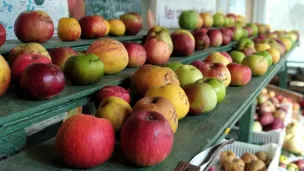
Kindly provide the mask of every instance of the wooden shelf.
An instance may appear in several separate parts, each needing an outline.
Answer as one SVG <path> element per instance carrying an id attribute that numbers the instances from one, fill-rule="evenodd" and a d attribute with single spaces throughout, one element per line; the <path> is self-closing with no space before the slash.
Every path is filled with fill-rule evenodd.
<path id="1" fill-rule="evenodd" d="M 188 116 L 179 122 L 179 127 L 175 135 L 173 148 L 168 158 L 160 164 L 152 167 L 142 168 L 137 168 L 129 164 L 121 152 L 119 146 L 116 147 L 116 150 L 111 160 L 104 164 L 90 170 L 116 170 L 114 171 L 126 170 L 165 171 L 174 169 L 179 161 L 190 161 L 197 153 L 221 140 L 226 135 L 224 131 L 228 128 L 232 128 L 256 98 L 260 92 L 268 83 L 272 78 L 285 64 L 287 58 L 298 44 L 298 41 L 291 50 L 286 55 L 282 57 L 279 63 L 271 66 L 266 74 L 260 77 L 253 77 L 249 84 L 243 87 L 228 87 L 226 98 L 211 112 L 205 113 L 200 116 Z M 57 159 L 54 147 L 54 139 L 53 139 L 40 145 L 22 151 L 18 154 L 0 162 L 0 170 L 4 170 L 8 168 L 13 168 L 13 170 L 33 170 L 37 168 L 48 170 L 72 170 L 60 162 Z M 66 110 L 66 109 L 62 102 L 65 100 L 70 101 L 78 99 L 77 97 L 83 96 L 86 102 L 88 97 L 83 94 L 95 92 L 100 86 L 104 86 L 105 84 L 100 83 L 94 86 L 74 88 L 76 87 L 69 86 L 62 95 L 48 102 L 38 102 L 47 104 L 40 104 L 46 108 L 47 106 L 55 103 L 61 103 L 62 107 Z M 171 58 L 171 60 L 180 60 L 188 64 L 190 60 L 203 59 L 207 54 L 207 52 L 196 52 L 193 56 L 186 58 Z M 112 84 L 109 77 L 116 80 L 118 84 L 117 77 L 122 74 L 126 77 L 131 75 L 134 69 L 127 69 L 126 71 L 119 74 L 105 77 L 107 84 Z M 232 43 L 226 47 L 216 48 L 212 50 L 220 51 L 221 48 L 230 50 L 233 45 Z M 1 117 L 5 119 L 4 113 L 1 113 Z M 30 108 L 32 106 L 24 105 L 26 107 Z M 15 115 L 19 114 L 19 112 L 15 111 Z M 73 90 L 78 92 L 73 94 Z M 14 111 L 19 109 L 10 109 Z M 78 91 L 83 88 L 85 90 Z"/>

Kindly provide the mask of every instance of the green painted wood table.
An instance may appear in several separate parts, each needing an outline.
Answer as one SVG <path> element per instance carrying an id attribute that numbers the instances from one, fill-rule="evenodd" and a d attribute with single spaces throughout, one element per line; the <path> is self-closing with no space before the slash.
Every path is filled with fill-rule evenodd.
<path id="1" fill-rule="evenodd" d="M 279 63 L 271 66 L 266 74 L 260 77 L 253 77 L 249 84 L 243 87 L 227 87 L 227 96 L 213 111 L 197 116 L 188 116 L 179 122 L 179 127 L 175 135 L 173 148 L 168 158 L 160 164 L 152 167 L 139 168 L 132 165 L 123 157 L 118 144 L 111 159 L 104 164 L 89 170 L 108 170 L 106 171 L 114 170 L 116 171 L 125 170 L 166 171 L 173 171 L 179 161 L 189 161 L 198 153 L 204 149 L 216 143 L 225 137 L 227 130 L 231 129 L 253 103 L 260 92 L 268 83 L 272 78 L 285 64 L 287 58 L 298 43 L 285 55 L 282 57 Z M 54 139 L 51 140 L 31 148 L 24 150 L 19 153 L 0 162 L 0 170 L 54 170 L 71 170 L 57 159 L 54 147 Z M 64 92 L 62 96 L 57 98 L 59 102 L 63 99 L 69 99 L 73 102 L 73 96 L 68 94 L 68 92 Z M 88 91 L 91 93 L 98 89 L 97 87 L 86 88 L 78 96 Z M 135 70 L 129 69 L 124 72 L 126 77 L 128 72 L 130 74 Z M 204 55 L 198 57 L 194 59 L 203 59 Z M 180 58 L 182 61 L 188 58 Z M 178 60 L 173 57 L 172 60 Z M 112 78 L 117 76 L 108 76 Z M 53 99 L 51 103 L 57 100 Z"/>

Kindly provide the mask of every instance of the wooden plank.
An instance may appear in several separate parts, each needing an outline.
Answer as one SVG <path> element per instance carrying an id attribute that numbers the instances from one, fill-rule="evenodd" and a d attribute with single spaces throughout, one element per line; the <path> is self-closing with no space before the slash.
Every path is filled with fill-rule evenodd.
<path id="1" fill-rule="evenodd" d="M 219 140 L 219 137 L 223 137 L 225 130 L 234 126 L 235 123 L 239 120 L 242 115 L 257 97 L 262 88 L 264 88 L 272 78 L 279 70 L 281 68 L 292 51 L 291 49 L 281 60 L 278 64 L 271 66 L 266 74 L 260 77 L 253 77 L 249 84 L 243 87 L 228 87 L 226 97 L 213 111 L 197 116 L 188 116 L 179 122 L 179 127 L 174 138 L 174 145 L 172 151 L 167 159 L 160 164 L 152 167 L 140 168 L 134 166 L 127 162 L 120 150 L 119 146 L 117 146 L 115 152 L 110 161 L 95 168 L 93 168 L 88 170 L 127 171 L 139 170 L 146 171 L 161 171 L 174 170 L 178 162 L 182 160 L 189 161 L 198 153 L 204 149 L 212 145 Z M 0 162 L 0 170 L 35 170 L 35 168 L 39 168 L 39 170 L 73 170 L 58 161 L 54 147 L 54 139 L 47 142 L 30 149 L 25 150 L 14 156 Z"/>

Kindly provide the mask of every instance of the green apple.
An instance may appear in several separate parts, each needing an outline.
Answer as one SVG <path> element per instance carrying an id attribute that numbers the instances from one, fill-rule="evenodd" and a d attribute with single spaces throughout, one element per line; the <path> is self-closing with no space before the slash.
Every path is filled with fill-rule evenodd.
<path id="1" fill-rule="evenodd" d="M 202 79 L 201 79 L 195 82 L 198 83 L 206 83 L 210 85 L 214 90 L 216 94 L 217 98 L 217 103 L 221 102 L 225 98 L 226 94 L 226 87 L 222 82 L 215 78 L 210 78 L 206 77 Z"/>
<path id="2" fill-rule="evenodd" d="M 175 61 L 176 62 L 171 62 L 166 64 L 165 67 L 169 67 L 170 68 L 174 71 L 176 71 L 179 67 L 183 65 L 181 62 Z"/>
<path id="3" fill-rule="evenodd" d="M 245 54 L 243 52 L 239 51 L 231 51 L 229 54 L 231 57 L 233 61 L 234 62 L 240 64 L 241 64 L 243 59 L 245 58 Z"/>
<path id="4" fill-rule="evenodd" d="M 183 65 L 179 67 L 175 72 L 180 82 L 180 86 L 183 87 L 194 83 L 198 80 L 203 78 L 203 76 L 200 70 L 199 70 L 195 67 L 191 65 Z"/>
<path id="5" fill-rule="evenodd" d="M 233 34 L 232 39 L 233 41 L 237 41 L 241 39 L 243 35 L 243 28 L 238 26 L 232 28 Z"/>
<path id="6" fill-rule="evenodd" d="M 259 55 L 264 57 L 266 59 L 268 63 L 268 67 L 270 67 L 272 64 L 272 57 L 270 53 L 266 51 L 262 51 L 262 52 L 255 53 L 255 55 Z"/>
<path id="7" fill-rule="evenodd" d="M 258 33 L 258 26 L 255 24 L 251 23 L 246 26 L 248 26 L 252 28 L 253 32 L 253 34 L 252 32 L 253 36 L 256 36 Z"/>
<path id="8" fill-rule="evenodd" d="M 249 34 L 247 29 L 245 28 L 243 28 L 243 33 L 242 38 L 247 38 Z"/>
<path id="9" fill-rule="evenodd" d="M 186 29 L 192 30 L 196 28 L 199 21 L 199 17 L 200 17 L 198 13 L 196 11 L 192 10 L 187 10 L 183 11 L 179 17 L 179 24 L 181 28 Z"/>
<path id="10" fill-rule="evenodd" d="M 227 27 L 230 25 L 230 19 L 227 17 L 225 17 L 224 20 L 224 26 Z"/>
<path id="11" fill-rule="evenodd" d="M 100 81 L 104 74 L 104 65 L 103 63 L 98 56 L 91 54 L 87 54 L 89 55 L 81 55 L 73 56 L 69 57 L 65 63 L 64 68 L 64 74 L 66 78 L 74 84 L 77 85 L 91 85 L 96 83 Z"/>
<path id="12" fill-rule="evenodd" d="M 241 50 L 247 48 L 254 48 L 254 43 L 251 39 L 247 38 L 242 38 L 236 43 L 235 47 L 237 50 Z"/>
<path id="13" fill-rule="evenodd" d="M 253 124 L 252 131 L 255 132 L 262 132 L 263 130 L 263 128 L 259 121 L 254 121 Z"/>
<path id="14" fill-rule="evenodd" d="M 213 26 L 218 27 L 224 26 L 225 22 L 225 16 L 224 15 L 220 13 L 217 13 L 213 15 L 213 22 L 214 20 Z"/>

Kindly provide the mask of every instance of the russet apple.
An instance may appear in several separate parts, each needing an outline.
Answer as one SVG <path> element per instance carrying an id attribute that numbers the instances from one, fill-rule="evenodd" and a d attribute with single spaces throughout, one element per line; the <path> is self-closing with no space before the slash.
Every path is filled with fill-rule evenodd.
<path id="1" fill-rule="evenodd" d="M 206 57 L 208 58 L 204 59 L 204 63 L 205 62 L 220 63 L 226 66 L 227 65 L 230 63 L 232 63 L 232 60 L 230 56 L 228 54 L 228 56 L 225 54 L 220 53 L 222 52 L 214 52 L 212 53 L 208 56 Z"/>
<path id="2" fill-rule="evenodd" d="M 216 78 L 209 77 L 208 79 L 208 77 L 204 77 L 204 78 L 197 81 L 196 83 L 206 83 L 210 85 L 214 90 L 216 94 L 217 98 L 217 103 L 220 103 L 223 99 L 224 101 L 224 99 L 226 95 L 226 86 L 220 81 Z"/>
<path id="3" fill-rule="evenodd" d="M 244 86 L 246 85 L 250 82 L 252 73 L 249 67 L 245 65 L 234 63 L 230 63 L 232 64 L 228 64 L 227 67 L 229 69 L 231 76 L 231 81 L 230 85 L 237 86 Z"/>
<path id="4" fill-rule="evenodd" d="M 12 79 L 18 82 L 20 81 L 20 79 L 21 75 L 28 66 L 33 63 L 44 63 L 48 64 L 53 62 L 47 57 L 42 55 L 36 54 L 23 54 L 21 55 L 16 57 L 16 58 L 11 68 L 11 73 Z"/>
<path id="5" fill-rule="evenodd" d="M 204 113 L 204 112 L 208 112 L 212 110 L 216 107 L 217 101 L 217 96 L 215 91 L 209 84 L 205 83 L 195 83 L 184 87 L 185 94 L 186 93 L 190 103 L 190 107 L 189 114 L 194 115 L 200 115 Z"/>
<path id="6" fill-rule="evenodd" d="M 117 73 L 123 70 L 127 66 L 129 61 L 128 52 L 122 43 L 116 40 L 108 38 L 104 39 L 102 39 L 94 41 L 89 47 L 86 52 L 86 54 L 93 54 L 98 56 L 103 63 L 104 65 L 104 73 L 107 74 L 112 74 Z"/>
<path id="7" fill-rule="evenodd" d="M 95 104 L 97 108 L 100 103 L 100 102 L 109 97 L 113 96 L 118 97 L 124 100 L 128 103 L 130 103 L 130 95 L 128 91 L 124 88 L 120 86 L 112 85 L 108 85 L 104 87 L 97 92 L 95 98 Z"/>
<path id="8" fill-rule="evenodd" d="M 203 78 L 203 76 L 201 72 L 195 67 L 191 65 L 183 65 L 179 67 L 175 72 L 179 80 L 181 88 L 182 87 L 195 83 L 198 80 Z"/>
<path id="9" fill-rule="evenodd" d="M 187 56 L 191 55 L 194 51 L 195 47 L 195 40 L 192 34 L 189 32 L 185 30 L 180 29 L 175 31 L 171 34 L 171 38 L 173 43 L 173 54 L 179 56 Z"/>
<path id="10" fill-rule="evenodd" d="M 179 87 L 180 83 L 176 75 L 173 70 L 167 67 L 153 66 L 155 65 L 146 64 L 137 69 L 133 75 L 131 79 L 131 88 L 134 93 L 140 96 L 144 96 L 149 89 L 153 87 L 158 87 L 163 86 L 169 83 L 177 84 Z"/>
<path id="11" fill-rule="evenodd" d="M 14 31 L 17 38 L 21 41 L 26 43 L 33 42 L 42 43 L 46 42 L 53 36 L 54 32 L 54 25 L 52 20 L 50 16 L 46 13 L 42 11 L 27 11 L 19 14 L 15 21 L 14 26 Z"/>
<path id="12" fill-rule="evenodd" d="M 251 70 L 253 76 L 261 76 L 265 74 L 267 72 L 268 68 L 268 63 L 266 59 L 262 56 L 256 55 L 251 55 L 243 59 L 242 64 L 248 66 Z"/>
<path id="13" fill-rule="evenodd" d="M 203 27 L 208 28 L 212 27 L 213 25 L 213 16 L 209 13 L 202 13 L 200 14 L 203 19 Z"/>
<path id="14" fill-rule="evenodd" d="M 180 28 L 185 29 L 192 30 L 196 28 L 198 28 L 200 18 L 199 14 L 196 11 L 192 10 L 186 10 L 182 11 L 179 17 L 179 20 L 178 20 Z"/>
<path id="15" fill-rule="evenodd" d="M 174 107 L 170 100 L 169 100 L 164 97 L 160 97 L 155 96 L 157 97 L 145 97 L 136 102 L 136 103 L 133 108 L 133 112 L 135 111 L 142 110 L 159 112 L 161 114 L 168 120 L 172 129 L 173 133 L 175 133 L 177 129 L 178 125 L 178 117 Z"/>
<path id="16" fill-rule="evenodd" d="M 209 30 L 207 33 L 210 40 L 210 46 L 213 47 L 218 47 L 222 45 L 223 37 L 221 32 L 217 29 L 213 30 Z"/>
<path id="17" fill-rule="evenodd" d="M 20 83 L 20 85 L 24 92 L 25 92 L 32 97 L 36 99 L 41 100 L 49 99 L 59 94 L 64 89 L 65 85 L 65 80 L 63 72 L 61 71 L 59 67 L 53 64 L 49 63 L 50 64 L 42 63 L 34 63 L 30 65 L 23 71 L 23 72 L 21 76 Z"/>
<path id="18" fill-rule="evenodd" d="M 49 50 L 49 53 L 51 57 L 52 61 L 52 63 L 60 67 L 63 72 L 64 70 L 64 65 L 67 59 L 72 56 L 76 56 L 78 53 L 76 51 L 69 47 L 58 47 L 60 48 L 56 48 Z"/>
<path id="19" fill-rule="evenodd" d="M 63 41 L 74 41 L 80 38 L 81 34 L 81 28 L 79 23 L 76 19 L 72 18 L 61 18 L 58 23 L 57 30 L 58 37 Z"/>
<path id="20" fill-rule="evenodd" d="M 242 61 L 245 57 L 245 54 L 243 52 L 239 51 L 232 51 L 229 53 L 234 63 L 239 63 L 240 65 Z"/>
<path id="21" fill-rule="evenodd" d="M 220 63 L 204 62 L 204 63 L 200 65 L 199 69 L 202 73 L 204 77 L 213 77 L 218 79 L 227 87 L 228 87 L 231 81 L 231 77 L 230 73 L 228 69 L 224 64 Z"/>
<path id="22" fill-rule="evenodd" d="M 6 92 L 8 87 L 9 87 L 11 79 L 11 71 L 9 66 L 7 62 L 1 54 L 0 56 L 0 69 L 1 67 L 0 74 L 0 80 L 3 80 L 0 83 L 0 97 Z"/>
<path id="23" fill-rule="evenodd" d="M 202 50 L 207 49 L 210 45 L 210 39 L 207 34 L 208 30 L 209 29 L 203 28 L 199 29 L 197 29 L 192 32 L 193 35 L 195 39 L 195 50 Z"/>
<path id="24" fill-rule="evenodd" d="M 128 12 L 130 13 L 126 13 L 120 16 L 120 19 L 124 24 L 126 28 L 126 34 L 129 35 L 135 35 L 141 30 L 142 26 L 142 16 L 141 18 L 140 14 L 133 12 Z"/>
<path id="25" fill-rule="evenodd" d="M 105 36 L 107 27 L 105 22 L 103 18 L 101 16 L 97 16 L 98 15 L 94 16 L 86 16 L 82 17 L 79 21 L 79 23 L 81 27 L 81 38 L 86 39 L 91 39 L 100 37 Z"/>
<path id="26" fill-rule="evenodd" d="M 144 48 L 141 44 L 133 42 L 123 42 L 124 47 L 125 47 L 128 52 L 129 61 L 127 66 L 130 67 L 137 67 L 141 66 L 146 62 L 147 56 L 146 52 Z"/>
<path id="27" fill-rule="evenodd" d="M 6 39 L 6 32 L 5 28 L 1 23 L 0 26 L 0 47 L 5 43 Z"/>
<path id="28" fill-rule="evenodd" d="M 81 114 L 77 114 L 72 116 L 63 123 L 58 130 L 56 137 L 56 150 L 60 158 L 67 164 L 75 168 L 90 168 L 101 164 L 108 160 L 112 155 L 115 145 L 115 133 L 110 121 L 101 118 L 97 118 L 93 116 Z"/>
<path id="29" fill-rule="evenodd" d="M 155 165 L 165 160 L 171 151 L 173 145 L 174 135 L 169 123 L 165 117 L 161 114 L 157 112 L 153 111 L 143 111 L 139 110 L 132 113 L 122 127 L 120 137 L 120 145 L 123 152 L 127 159 L 133 163 L 139 166 L 150 166 Z"/>

